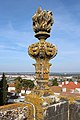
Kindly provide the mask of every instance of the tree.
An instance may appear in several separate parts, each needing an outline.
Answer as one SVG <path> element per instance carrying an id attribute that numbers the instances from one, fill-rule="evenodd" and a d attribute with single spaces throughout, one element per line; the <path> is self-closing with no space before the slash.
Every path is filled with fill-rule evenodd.
<path id="1" fill-rule="evenodd" d="M 17 92 L 19 93 L 21 91 L 22 85 L 22 78 L 20 77 L 18 77 L 14 79 L 15 83 L 15 87 Z"/>
<path id="2" fill-rule="evenodd" d="M 16 82 L 17 81 L 22 82 L 22 78 L 20 76 L 18 77 L 17 77 L 13 80 Z"/>
<path id="3" fill-rule="evenodd" d="M 29 87 L 30 89 L 34 88 L 34 82 L 31 80 L 29 80 L 23 79 L 22 84 L 23 87 L 26 91 Z"/>
<path id="4" fill-rule="evenodd" d="M 5 105 L 7 102 L 7 90 L 8 92 L 7 88 L 8 89 L 7 85 L 7 81 L 4 73 L 3 72 L 2 78 L 0 82 L 0 105 Z"/>
<path id="5" fill-rule="evenodd" d="M 53 81 L 52 79 L 52 86 L 58 86 L 57 78 L 56 77 Z"/>
<path id="6" fill-rule="evenodd" d="M 30 89 L 34 88 L 34 82 L 30 80 L 22 79 L 21 77 L 17 77 L 15 80 L 15 87 L 17 92 L 19 93 L 23 87 L 26 91 L 29 87 Z"/>

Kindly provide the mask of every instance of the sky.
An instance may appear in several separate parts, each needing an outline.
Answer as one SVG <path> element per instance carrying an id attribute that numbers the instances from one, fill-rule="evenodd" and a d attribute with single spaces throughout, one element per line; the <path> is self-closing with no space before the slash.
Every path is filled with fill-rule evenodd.
<path id="1" fill-rule="evenodd" d="M 50 71 L 51 72 L 80 72 L 80 0 L 0 0 L 0 72 L 34 72 L 35 70 L 34 66 L 32 64 L 36 63 L 35 62 L 28 54 L 28 47 L 33 43 L 38 42 L 38 39 L 35 38 L 34 35 L 35 34 L 32 27 L 32 17 L 35 13 L 38 8 L 39 7 L 40 7 L 44 10 L 51 10 L 53 13 L 54 24 L 53 24 L 50 36 L 46 41 L 56 45 L 58 50 L 58 55 L 57 53 L 56 57 L 49 61 L 53 64 L 52 65 Z"/>

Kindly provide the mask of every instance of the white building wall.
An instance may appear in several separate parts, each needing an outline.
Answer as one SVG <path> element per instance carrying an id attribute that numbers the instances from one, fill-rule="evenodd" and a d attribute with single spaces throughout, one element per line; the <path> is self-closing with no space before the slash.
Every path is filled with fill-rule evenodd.
<path id="1" fill-rule="evenodd" d="M 62 88 L 62 92 L 66 92 L 66 88 Z"/>
<path id="2" fill-rule="evenodd" d="M 26 94 L 30 94 L 31 92 L 32 91 L 26 90 Z"/>
<path id="3" fill-rule="evenodd" d="M 11 92 L 12 90 L 15 91 L 15 87 L 8 87 L 8 92 Z"/>
<path id="4" fill-rule="evenodd" d="M 21 90 L 21 94 L 25 94 L 25 90 Z"/>

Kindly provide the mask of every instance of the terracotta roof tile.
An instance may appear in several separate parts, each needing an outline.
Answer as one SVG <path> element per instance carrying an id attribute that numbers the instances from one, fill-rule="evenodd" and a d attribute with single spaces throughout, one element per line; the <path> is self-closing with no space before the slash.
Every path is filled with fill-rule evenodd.
<path id="1" fill-rule="evenodd" d="M 15 84 L 13 83 L 8 84 L 9 87 L 15 87 Z"/>
<path id="2" fill-rule="evenodd" d="M 60 93 L 61 91 L 61 87 L 57 86 L 52 86 L 51 89 L 53 92 Z"/>
<path id="3" fill-rule="evenodd" d="M 80 88 L 80 83 L 75 84 L 74 82 L 70 82 L 67 84 L 63 83 L 65 84 L 61 86 L 69 89 L 71 89 Z"/>

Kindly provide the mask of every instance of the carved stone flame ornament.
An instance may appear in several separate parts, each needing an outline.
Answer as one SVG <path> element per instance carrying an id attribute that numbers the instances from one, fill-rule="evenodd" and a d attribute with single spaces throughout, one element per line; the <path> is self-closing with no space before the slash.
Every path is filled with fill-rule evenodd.
<path id="1" fill-rule="evenodd" d="M 41 36 L 38 37 L 38 35 L 39 34 L 45 34 L 46 38 L 50 36 L 50 33 L 49 35 L 51 28 L 51 27 L 54 22 L 52 16 L 52 12 L 51 11 L 47 11 L 43 10 L 43 12 L 40 7 L 39 7 L 35 14 L 32 18 L 33 22 L 33 29 L 36 34 L 35 33 L 35 37 L 36 37 L 40 38 L 39 37 L 43 37 Z"/>
<path id="2" fill-rule="evenodd" d="M 48 84 L 49 75 L 49 71 L 51 64 L 50 65 L 49 60 L 55 57 L 57 53 L 57 49 L 56 46 L 50 43 L 45 41 L 49 36 L 50 38 L 50 35 L 51 27 L 54 21 L 53 22 L 52 13 L 53 12 L 49 11 L 41 10 L 41 8 L 38 8 L 38 9 L 32 18 L 33 22 L 33 29 L 35 33 L 35 37 L 39 39 L 39 42 L 35 43 L 30 46 L 29 45 L 28 51 L 29 55 L 36 60 L 36 64 L 32 64 L 35 66 L 36 73 L 35 71 L 36 77 L 36 81 L 38 84 L 40 88 L 40 89 L 44 89 L 46 84 L 47 86 Z"/>

